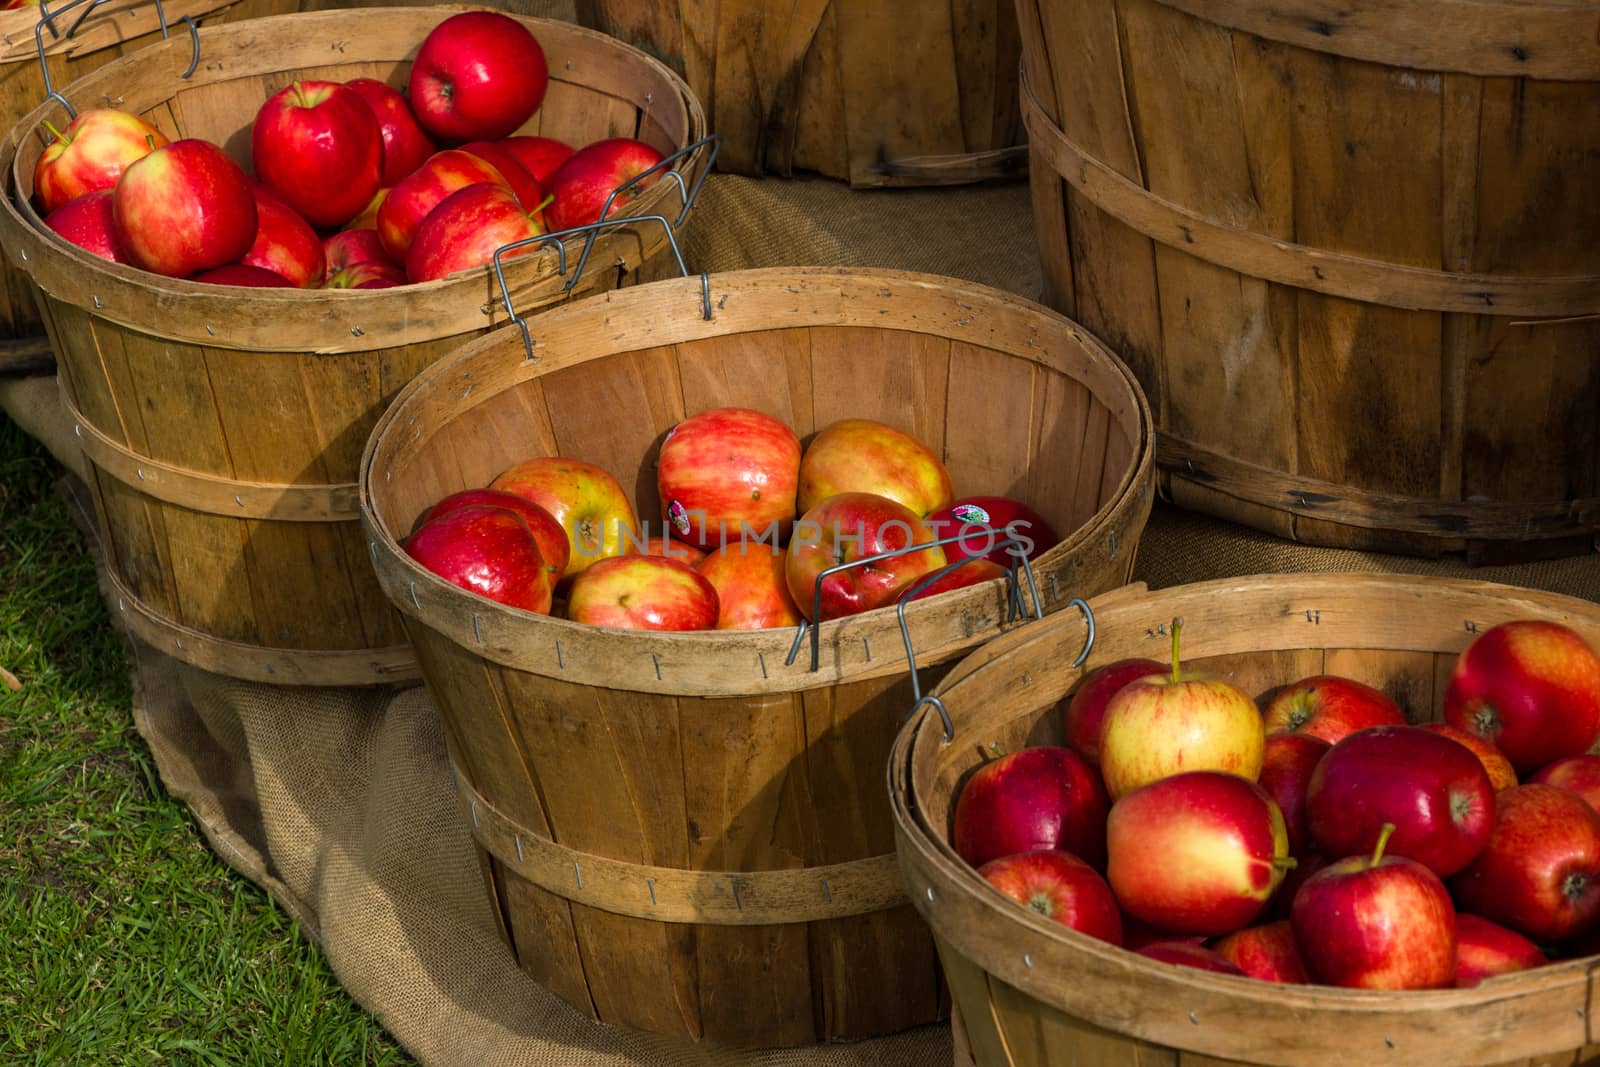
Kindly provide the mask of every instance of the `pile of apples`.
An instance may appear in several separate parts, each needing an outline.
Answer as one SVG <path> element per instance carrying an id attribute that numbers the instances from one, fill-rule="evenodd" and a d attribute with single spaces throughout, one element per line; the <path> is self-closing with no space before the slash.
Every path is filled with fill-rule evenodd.
<path id="1" fill-rule="evenodd" d="M 218 145 L 193 137 L 172 142 L 137 115 L 109 108 L 85 110 L 43 151 L 34 170 L 35 197 L 46 227 L 97 255 L 162 275 L 218 284 L 263 287 L 378 289 L 428 281 L 487 264 L 499 246 L 600 219 L 608 194 L 664 158 L 653 146 L 627 137 L 601 140 L 577 149 L 552 138 L 512 135 L 540 108 L 549 82 L 543 47 L 523 24 L 496 12 L 456 14 L 440 23 L 420 44 L 405 94 L 379 80 L 297 81 L 271 96 L 259 109 L 251 130 L 253 179 Z M 656 179 L 652 174 L 614 199 L 614 212 Z M 508 255 L 532 254 L 531 245 Z"/>
<path id="2" fill-rule="evenodd" d="M 697 413 L 674 427 L 661 445 L 655 473 L 663 524 L 655 534 L 640 523 L 628 496 L 609 471 L 574 458 L 540 457 L 514 464 L 485 487 L 452 494 L 426 511 L 403 546 L 420 564 L 456 585 L 510 606 L 600 626 L 649 630 L 766 629 L 842 617 L 895 603 L 903 595 L 927 596 L 998 577 L 1020 555 L 1032 560 L 1057 542 L 1046 521 L 1020 501 L 991 496 L 954 499 L 949 472 L 925 443 L 889 425 L 861 418 L 836 422 L 819 431 L 805 449 L 789 425 L 755 410 L 729 407 Z M 904 553 L 820 578 L 827 568 L 892 552 Z M 969 561 L 935 580 L 929 576 L 958 560 Z"/>
<path id="3" fill-rule="evenodd" d="M 1278 689 L 1263 706 L 1226 680 L 1181 670 L 1177 656 L 1181 620 L 1174 620 L 1171 668 L 1147 659 L 1120 660 L 1091 673 L 1063 703 L 1066 747 L 1029 747 L 986 762 L 969 777 L 955 800 L 952 844 L 987 881 L 1022 905 L 1094 937 L 1165 962 L 1265 980 L 1387 990 L 1470 987 L 1492 976 L 1600 952 L 1600 759 L 1588 752 L 1600 739 L 1600 657 L 1575 631 L 1554 622 L 1527 620 L 1504 623 L 1477 635 L 1452 667 L 1439 724 L 1409 725 L 1403 709 L 1385 693 L 1348 678 L 1320 674 Z"/>

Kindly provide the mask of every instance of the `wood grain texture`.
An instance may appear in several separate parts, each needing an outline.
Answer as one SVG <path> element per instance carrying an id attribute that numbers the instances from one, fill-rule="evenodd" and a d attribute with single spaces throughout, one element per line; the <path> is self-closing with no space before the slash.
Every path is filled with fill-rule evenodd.
<path id="1" fill-rule="evenodd" d="M 361 512 L 383 586 L 424 648 L 422 664 L 447 727 L 475 837 L 502 883 L 560 897 L 571 909 L 570 951 L 580 962 L 584 991 L 562 995 L 601 1020 L 740 1046 L 801 1044 L 890 1033 L 940 1018 L 950 1003 L 926 929 L 890 872 L 895 830 L 883 797 L 882 766 L 913 696 L 898 622 L 889 608 L 828 623 L 819 631 L 817 671 L 804 650 L 788 664 L 794 629 L 676 634 L 607 630 L 503 608 L 418 569 L 396 541 L 437 496 L 478 484 L 532 454 L 574 454 L 603 466 L 636 492 L 641 516 L 655 516 L 654 460 L 661 438 L 687 414 L 722 405 L 754 406 L 786 421 L 803 438 L 841 417 L 880 417 L 929 441 L 971 492 L 1013 490 L 1040 509 L 1065 539 L 1034 562 L 1045 610 L 1124 583 L 1151 500 L 1149 412 L 1126 369 L 1077 326 L 1017 297 L 945 279 L 894 272 L 782 268 L 713 277 L 713 319 L 700 316 L 697 278 L 636 287 L 544 314 L 533 363 L 514 330 L 499 331 L 422 371 L 382 417 L 363 460 Z M 923 686 L 931 686 L 955 659 L 1010 625 L 1000 582 L 921 601 L 905 613 Z M 564 936 L 539 895 L 502 893 L 512 938 L 533 953 L 542 938 Z"/>
<path id="2" fill-rule="evenodd" d="M 1163 438 L 1162 483 L 1174 501 L 1311 543 L 1429 555 L 1466 550 L 1471 559 L 1509 559 L 1588 551 L 1600 544 L 1600 441 L 1588 412 L 1600 405 L 1600 373 L 1591 355 L 1600 307 L 1600 212 L 1592 199 L 1600 70 L 1592 43 L 1600 23 L 1578 4 L 1509 2 L 1334 5 L 1308 0 L 1243 5 L 1226 0 L 1114 0 L 1051 6 L 1024 1 L 1019 11 L 1024 57 L 1023 115 L 1032 136 L 1034 201 L 1049 302 L 1078 316 L 1127 360 L 1150 395 Z"/>
<path id="3" fill-rule="evenodd" d="M 948 840 L 949 815 L 957 785 L 985 756 L 969 739 L 1028 733 L 1042 717 L 1054 721 L 1056 707 L 1089 670 L 1127 656 L 1162 654 L 1166 621 L 1184 617 L 1187 659 L 1260 679 L 1285 671 L 1281 683 L 1314 664 L 1377 684 L 1403 698 L 1414 717 L 1433 718 L 1447 668 L 1478 632 L 1509 619 L 1541 617 L 1570 626 L 1591 642 L 1600 641 L 1600 607 L 1587 601 L 1481 582 L 1375 575 L 1259 575 L 1148 592 L 1133 586 L 1094 599 L 1097 641 L 1084 667 L 1074 669 L 1060 651 L 1082 642 L 1085 623 L 1074 613 L 1061 613 L 995 639 L 956 665 L 937 689 L 955 720 L 956 744 L 944 744 L 938 717 L 924 714 L 901 730 L 889 762 L 898 851 L 909 897 L 934 929 L 966 1031 L 979 1063 L 1208 1064 L 1307 1067 L 1347 1063 L 1353 1054 L 1401 1057 L 1443 1066 L 1587 1062 L 1591 959 L 1560 962 L 1476 989 L 1394 993 L 1260 983 L 1159 964 L 1060 927 L 1009 903 L 956 856 Z"/>
<path id="4" fill-rule="evenodd" d="M 1004 0 L 958 0 L 934 4 L 905 4 L 876 0 L 588 0 L 579 6 L 579 19 L 659 56 L 684 76 L 706 105 L 711 124 L 725 137 L 719 164 L 724 170 L 753 175 L 815 171 L 862 187 L 948 184 L 1008 176 L 1017 170 L 1016 154 L 1006 152 L 1023 141 L 1015 93 L 1020 42 L 1012 5 Z"/>
<path id="5" fill-rule="evenodd" d="M 66 396 L 95 473 L 97 512 L 114 570 L 140 608 L 128 617 L 170 652 L 211 669 L 258 681 L 356 685 L 394 681 L 402 624 L 373 579 L 371 554 L 357 523 L 355 472 L 369 432 L 384 406 L 420 369 L 506 318 L 505 302 L 487 269 L 435 283 L 382 291 L 246 290 L 167 279 L 101 260 L 43 230 L 28 200 L 43 120 L 64 124 L 64 109 L 54 100 L 23 115 L 0 144 L 0 163 L 22 195 L 0 207 L 0 239 L 38 287 Z M 402 84 L 417 43 L 448 11 L 408 8 L 298 14 L 272 23 L 226 23 L 200 31 L 201 64 L 189 81 L 177 78 L 190 59 L 189 39 L 159 42 L 60 87 L 80 107 L 105 99 L 147 117 L 172 136 L 216 140 L 247 163 L 249 120 L 268 94 L 298 78 L 374 76 Z M 526 18 L 553 61 L 553 88 L 530 130 L 560 124 L 558 134 L 582 141 L 645 131 L 669 152 L 705 135 L 703 116 L 684 83 L 661 64 L 596 32 L 559 22 Z M 578 281 L 572 295 L 585 295 L 633 279 L 638 265 L 666 244 L 661 227 L 597 239 L 594 268 Z M 551 251 L 513 261 L 507 276 L 514 306 L 525 313 L 568 297 Z M 649 189 L 624 211 L 679 215 L 678 184 L 668 180 Z M 707 163 L 704 147 L 679 164 L 691 183 Z M 305 670 L 285 669 L 298 651 L 308 654 Z"/>

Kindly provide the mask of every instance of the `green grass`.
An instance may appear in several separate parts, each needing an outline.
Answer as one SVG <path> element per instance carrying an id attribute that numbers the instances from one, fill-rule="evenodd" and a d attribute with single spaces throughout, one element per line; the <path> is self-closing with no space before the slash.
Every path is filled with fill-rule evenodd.
<path id="1" fill-rule="evenodd" d="M 40 448 L 0 414 L 0 663 L 23 683 L 17 693 L 0 684 L 0 1065 L 256 1064 L 408 1064 L 413 1062 L 341 988 L 319 952 L 261 889 L 231 872 L 205 845 L 186 807 L 163 792 L 148 750 L 133 728 L 125 654 L 99 598 L 85 544 L 52 486 L 62 470 Z"/>

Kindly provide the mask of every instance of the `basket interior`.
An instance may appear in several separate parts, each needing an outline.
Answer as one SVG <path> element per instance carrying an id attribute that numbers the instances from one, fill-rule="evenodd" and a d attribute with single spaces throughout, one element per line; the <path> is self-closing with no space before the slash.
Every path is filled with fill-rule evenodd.
<path id="1" fill-rule="evenodd" d="M 939 453 L 950 471 L 956 495 L 1011 495 L 1039 511 L 1064 539 L 1110 503 L 1132 474 L 1141 441 L 1135 405 L 1120 406 L 1127 397 L 1101 396 L 1066 371 L 1019 355 L 904 329 L 821 325 L 744 331 L 657 347 L 624 350 L 524 380 L 439 424 L 425 445 L 397 455 L 375 504 L 390 533 L 403 537 L 423 510 L 448 493 L 484 485 L 513 464 L 531 457 L 557 455 L 582 459 L 610 471 L 633 497 L 646 533 L 663 532 L 654 469 L 660 443 L 672 426 L 693 413 L 723 406 L 753 407 L 785 422 L 807 443 L 815 432 L 842 418 L 873 418 L 915 435 Z M 520 358 L 520 337 L 505 353 Z M 607 328 L 596 313 L 595 330 Z"/>

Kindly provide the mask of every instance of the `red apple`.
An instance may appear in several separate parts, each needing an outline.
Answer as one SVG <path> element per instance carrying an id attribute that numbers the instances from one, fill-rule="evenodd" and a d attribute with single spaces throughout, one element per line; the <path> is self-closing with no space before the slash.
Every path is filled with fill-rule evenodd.
<path id="1" fill-rule="evenodd" d="M 818 606 L 817 589 L 820 578 L 820 616 L 814 623 L 890 605 L 916 579 L 939 569 L 947 562 L 938 546 L 915 550 L 871 564 L 838 572 L 821 579 L 825 569 L 930 542 L 931 533 L 915 513 L 889 498 L 858 492 L 832 496 L 806 512 L 796 525 L 786 552 L 786 581 L 796 604 L 809 619 Z"/>
<path id="2" fill-rule="evenodd" d="M 1456 916 L 1457 954 L 1456 987 L 1471 988 L 1487 978 L 1546 965 L 1547 959 L 1538 947 L 1518 933 L 1473 914 L 1461 912 Z"/>
<path id="3" fill-rule="evenodd" d="M 1179 658 L 1180 619 L 1172 620 L 1172 659 L 1170 672 L 1135 679 L 1118 690 L 1105 707 L 1099 740 L 1100 769 L 1113 801 L 1165 776 L 1185 771 L 1214 770 L 1238 775 L 1253 781 L 1260 775 L 1265 737 L 1259 711 L 1253 700 L 1234 685 L 1206 674 L 1181 672 Z"/>
<path id="4" fill-rule="evenodd" d="M 1382 854 L 1390 832 L 1385 829 L 1371 856 L 1351 856 L 1330 864 L 1303 884 L 1293 903 L 1291 923 L 1295 941 L 1308 971 L 1322 984 L 1369 989 L 1432 989 L 1453 986 L 1456 972 L 1455 910 L 1443 883 L 1430 869 L 1412 860 Z"/>
<path id="5" fill-rule="evenodd" d="M 478 157 L 458 150 L 444 150 L 430 157 L 422 166 L 392 187 L 378 210 L 376 228 L 389 258 L 398 264 L 405 264 L 410 246 L 419 227 L 432 210 L 455 191 L 479 183 L 494 183 L 504 185 L 504 179 L 492 165 Z"/>
<path id="6" fill-rule="evenodd" d="M 1600 921 L 1600 815 L 1579 797 L 1556 786 L 1534 783 L 1511 788 L 1498 795 L 1498 811 L 1490 841 L 1473 863 L 1453 879 L 1452 888 L 1460 908 L 1504 925 L 1538 942 L 1559 941 L 1584 935 Z"/>
<path id="7" fill-rule="evenodd" d="M 545 195 L 541 185 L 523 165 L 516 155 L 503 147 L 501 142 L 478 140 L 460 146 L 460 150 L 475 155 L 489 163 L 500 173 L 517 198 L 525 212 L 537 219 L 541 217 Z"/>
<path id="8" fill-rule="evenodd" d="M 802 512 L 808 511 L 820 501 L 840 493 L 855 492 L 874 493 L 897 501 L 921 517 L 945 507 L 953 499 L 950 478 L 942 462 L 926 445 L 910 435 L 885 424 L 866 419 L 850 419 L 831 424 L 816 435 L 805 450 L 800 463 L 797 508 Z"/>
<path id="9" fill-rule="evenodd" d="M 305 219 L 260 183 L 252 183 L 252 192 L 256 201 L 258 228 L 254 243 L 242 258 L 242 263 L 271 271 L 286 278 L 300 288 L 315 288 L 320 286 L 327 270 L 323 243 Z"/>
<path id="10" fill-rule="evenodd" d="M 504 508 L 518 514 L 527 525 L 537 544 L 545 566 L 553 572 L 553 582 L 563 575 L 570 552 L 570 545 L 562 525 L 544 508 L 516 494 L 488 488 L 479 488 L 456 492 L 435 503 L 418 521 L 419 527 L 444 514 L 467 507 L 480 506 Z"/>
<path id="11" fill-rule="evenodd" d="M 553 515 L 566 533 L 570 547 L 564 578 L 571 578 L 598 560 L 625 555 L 629 545 L 638 542 L 636 517 L 628 497 L 614 477 L 599 467 L 580 460 L 557 457 L 537 457 L 515 465 L 494 479 L 490 488 L 511 492 L 538 504 Z"/>
<path id="12" fill-rule="evenodd" d="M 552 138 L 540 136 L 519 135 L 501 139 L 498 143 L 511 152 L 543 187 L 548 183 L 550 177 L 574 152 L 574 148 L 565 142 Z"/>
<path id="13" fill-rule="evenodd" d="M 961 539 L 945 545 L 946 555 L 952 560 L 979 555 L 1005 568 L 1016 563 L 1007 542 L 1013 542 L 1027 560 L 1035 559 L 1057 543 L 1059 538 L 1043 517 L 1020 502 L 1001 496 L 973 496 L 960 499 L 927 515 L 927 519 L 937 539 L 960 535 Z"/>
<path id="14" fill-rule="evenodd" d="M 1232 962 L 1210 948 L 1188 941 L 1165 941 L 1144 945 L 1135 950 L 1139 955 L 1165 963 L 1219 973 L 1245 977 L 1245 972 Z"/>
<path id="15" fill-rule="evenodd" d="M 545 221 L 552 231 L 600 221 L 608 198 L 619 187 L 662 161 L 663 154 L 648 143 L 628 138 L 611 138 L 584 146 L 563 162 L 544 184 L 546 193 L 554 198 L 545 212 Z M 610 213 L 615 213 L 660 179 L 658 173 L 645 178 L 611 199 Z"/>
<path id="16" fill-rule="evenodd" d="M 1122 946 L 1121 916 L 1110 890 L 1101 875 L 1081 859 L 1066 852 L 1046 849 L 994 859 L 981 867 L 977 872 L 1002 893 L 1026 907 L 1065 926 L 1114 945 Z"/>
<path id="17" fill-rule="evenodd" d="M 665 631 L 705 630 L 715 628 L 718 612 L 717 594 L 709 581 L 694 568 L 677 560 L 656 556 L 630 555 L 597 560 L 573 579 L 568 595 L 567 614 L 574 621 L 598 626 Z"/>
<path id="18" fill-rule="evenodd" d="M 296 288 L 292 281 L 268 269 L 248 264 L 236 263 L 191 275 L 191 281 L 211 284 L 261 288 Z"/>
<path id="19" fill-rule="evenodd" d="M 371 78 L 357 78 L 344 82 L 346 86 L 363 99 L 377 120 L 383 145 L 383 160 L 380 183 L 384 187 L 390 187 L 411 173 L 436 151 L 437 147 L 423 130 L 402 94 L 387 83 Z"/>
<path id="20" fill-rule="evenodd" d="M 1145 676 L 1163 674 L 1167 668 L 1157 661 L 1143 658 L 1131 658 L 1113 662 L 1091 672 L 1074 690 L 1064 710 L 1065 741 L 1068 746 L 1082 755 L 1094 766 L 1099 767 L 1099 735 L 1106 706 L 1117 692 L 1131 681 Z"/>
<path id="21" fill-rule="evenodd" d="M 1312 982 L 1295 943 L 1290 921 L 1278 920 L 1240 930 L 1225 936 L 1211 946 L 1216 953 L 1235 965 L 1248 976 L 1266 981 L 1303 984 Z"/>
<path id="22" fill-rule="evenodd" d="M 1504 755 L 1491 743 L 1479 736 L 1443 723 L 1423 723 L 1420 728 L 1451 739 L 1472 751 L 1483 766 L 1496 793 L 1519 783 L 1516 772 Z"/>
<path id="23" fill-rule="evenodd" d="M 252 155 L 256 176 L 310 223 L 320 227 L 338 227 L 360 213 L 380 187 L 383 168 L 383 141 L 380 127 L 370 107 L 357 92 L 336 82 L 308 80 L 295 82 L 271 96 L 258 111 L 251 135 Z"/>
<path id="24" fill-rule="evenodd" d="M 374 229 L 347 230 L 329 236 L 323 242 L 326 265 L 323 287 L 357 289 L 384 288 L 407 284 L 403 269 L 391 262 Z"/>
<path id="25" fill-rule="evenodd" d="M 1600 656 L 1571 628 L 1548 621 L 1526 620 L 1500 624 L 1478 635 L 1459 656 L 1447 687 L 1444 702 L 1444 721 L 1496 744 L 1519 773 L 1526 774 L 1556 760 L 1588 751 L 1600 737 Z"/>
<path id="26" fill-rule="evenodd" d="M 451 16 L 435 27 L 423 41 L 409 75 L 408 96 L 419 123 L 433 136 L 448 141 L 492 140 L 508 136 L 530 118 L 542 103 L 548 82 L 547 61 L 542 47 L 523 24 L 498 12 L 474 11 Z"/>
<path id="27" fill-rule="evenodd" d="M 1021 749 L 983 764 L 968 778 L 957 797 L 953 817 L 952 845 L 962 858 L 976 868 L 1005 855 L 1052 848 L 1069 852 L 1098 869 L 1105 868 L 1108 799 L 1098 776 L 1082 757 L 1065 748 L 1042 746 Z"/>
<path id="28" fill-rule="evenodd" d="M 445 512 L 419 527 L 403 544 L 407 552 L 423 566 L 460 587 L 509 606 L 540 613 L 549 613 L 556 579 L 540 552 L 537 540 L 520 515 L 503 507 L 469 506 Z"/>
<path id="29" fill-rule="evenodd" d="M 1005 577 L 1007 569 L 984 559 L 979 558 L 966 561 L 963 565 L 949 572 L 926 587 L 911 599 L 919 600 Z"/>
<path id="30" fill-rule="evenodd" d="M 1600 755 L 1584 754 L 1564 758 L 1547 765 L 1528 778 L 1529 783 L 1546 784 L 1567 790 L 1582 798 L 1600 812 Z"/>
<path id="31" fill-rule="evenodd" d="M 1299 889 L 1310 877 L 1328 865 L 1329 861 L 1318 853 L 1309 851 L 1294 857 L 1296 861 L 1295 866 L 1286 872 L 1282 883 L 1269 904 L 1267 916 L 1274 919 L 1288 919 L 1291 915 L 1293 900 Z"/>
<path id="32" fill-rule="evenodd" d="M 733 543 L 708 555 L 695 566 L 716 588 L 719 604 L 718 629 L 759 629 L 799 626 L 802 617 L 788 590 L 785 579 L 784 556 L 777 546 Z"/>
<path id="33" fill-rule="evenodd" d="M 136 115 L 109 108 L 84 109 L 70 122 L 65 131 L 58 131 L 46 121 L 45 126 L 55 138 L 41 153 L 34 167 L 33 184 L 41 214 L 48 214 L 88 192 L 113 189 L 128 165 L 169 142 L 159 130 Z"/>
<path id="34" fill-rule="evenodd" d="M 1269 702 L 1263 716 L 1267 733 L 1286 732 L 1305 733 L 1333 744 L 1359 729 L 1381 725 L 1407 725 L 1407 720 L 1403 711 L 1393 699 L 1375 688 L 1353 680 L 1331 675 L 1318 675 L 1302 679 L 1277 691 Z"/>
<path id="35" fill-rule="evenodd" d="M 458 272 L 490 265 L 499 247 L 542 234 L 541 226 L 526 214 L 509 187 L 496 183 L 480 183 L 461 188 L 441 201 L 422 221 L 407 252 L 405 271 L 409 282 L 418 283 L 439 279 Z M 502 260 L 535 253 L 538 247 L 531 244 L 507 253 Z"/>
<path id="36" fill-rule="evenodd" d="M 1285 819 L 1291 855 L 1298 857 L 1308 849 L 1310 841 L 1306 804 L 1308 784 L 1319 761 L 1332 747 L 1328 742 L 1308 734 L 1284 733 L 1267 736 L 1265 742 L 1262 768 L 1258 781 L 1278 806 Z"/>
<path id="37" fill-rule="evenodd" d="M 1243 928 L 1259 916 L 1290 865 L 1282 813 L 1258 785 L 1236 775 L 1215 771 L 1190 771 L 1159 779 L 1114 801 L 1107 822 L 1107 878 L 1123 910 L 1146 923 L 1182 934 L 1221 935 Z"/>
<path id="38" fill-rule="evenodd" d="M 118 245 L 113 218 L 113 190 L 108 188 L 88 193 L 68 201 L 49 213 L 43 220 L 45 226 L 72 243 L 110 261 L 121 263 L 126 262 L 126 255 Z"/>
<path id="39" fill-rule="evenodd" d="M 795 494 L 801 451 L 798 438 L 787 425 L 768 415 L 751 409 L 728 407 L 693 414 L 669 431 L 659 450 L 657 483 L 662 512 L 678 537 L 707 550 L 720 545 L 757 539 L 755 547 L 775 550 L 787 537 L 795 515 Z"/>
<path id="40" fill-rule="evenodd" d="M 676 559 L 698 568 L 701 563 L 706 557 L 706 553 L 700 549 L 672 537 L 668 534 L 648 535 L 642 542 L 628 544 L 629 554 L 653 555 Z"/>
<path id="41" fill-rule="evenodd" d="M 182 139 L 159 148 L 129 165 L 113 191 L 113 215 L 117 239 L 132 265 L 164 276 L 183 277 L 238 261 L 252 245 L 257 229 L 256 205 L 245 173 L 219 146 L 196 139 Z"/>
<path id="42" fill-rule="evenodd" d="M 1308 784 L 1306 798 L 1307 823 L 1317 850 L 1332 860 L 1371 853 L 1386 823 L 1395 827 L 1387 851 L 1422 863 L 1443 879 L 1458 873 L 1475 859 L 1489 841 L 1495 822 L 1495 793 L 1482 764 L 1472 752 L 1448 739 L 1414 726 L 1378 726 L 1356 731 L 1337 744 L 1318 762 Z"/>

